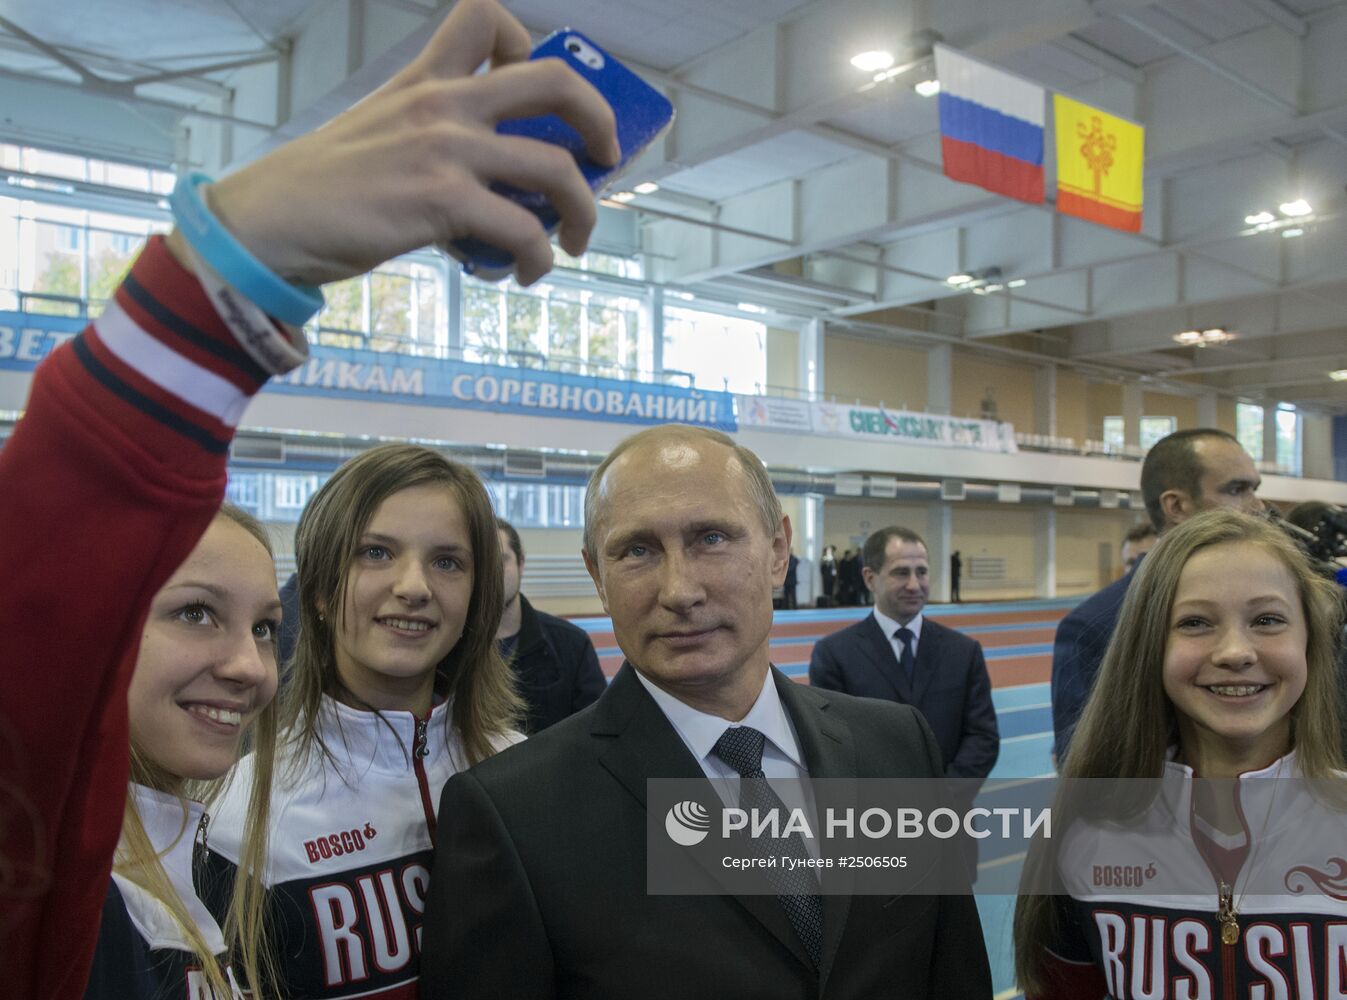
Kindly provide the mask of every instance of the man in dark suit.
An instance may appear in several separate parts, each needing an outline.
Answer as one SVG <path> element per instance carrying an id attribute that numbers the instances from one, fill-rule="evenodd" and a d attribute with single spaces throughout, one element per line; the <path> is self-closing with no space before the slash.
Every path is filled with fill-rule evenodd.
<path id="1" fill-rule="evenodd" d="M 507 520 L 496 518 L 501 547 L 505 605 L 496 638 L 502 657 L 510 664 L 518 691 L 528 705 L 524 729 L 532 735 L 595 702 L 607 685 L 589 634 L 569 621 L 536 610 L 521 592 L 521 579 L 525 561 L 522 543 L 518 532 Z"/>
<path id="2" fill-rule="evenodd" d="M 809 674 L 812 686 L 863 697 L 888 699 L 918 708 L 930 726 L 942 751 L 947 777 L 985 780 L 998 758 L 1000 741 L 987 669 L 980 643 L 924 616 L 930 585 L 928 551 L 921 537 L 909 529 L 893 525 L 870 534 L 863 548 L 863 582 L 874 596 L 874 611 L 859 622 L 822 639 L 813 648 Z"/>
<path id="3" fill-rule="evenodd" d="M 911 708 L 814 690 L 793 684 L 769 664 L 772 590 L 784 580 L 792 533 L 760 460 L 725 435 L 699 428 L 668 426 L 645 431 L 619 444 L 594 473 L 587 490 L 584 557 L 628 661 L 595 706 L 449 780 L 442 794 L 435 866 L 426 906 L 421 992 L 423 997 L 621 1000 L 925 997 L 987 999 L 992 984 L 975 906 L 970 896 L 772 895 L 654 895 L 647 893 L 647 780 L 653 778 L 717 779 L 743 775 L 743 787 L 805 777 L 938 777 L 943 769 L 929 729 Z"/>
<path id="4" fill-rule="evenodd" d="M 1199 428 L 1175 432 L 1155 444 L 1146 455 L 1141 470 L 1141 492 L 1150 521 L 1159 535 L 1200 511 L 1222 506 L 1259 514 L 1266 508 L 1255 494 L 1261 480 L 1254 463 L 1233 436 L 1217 429 Z M 1135 573 L 1131 571 L 1077 605 L 1058 625 L 1054 644 L 1051 683 L 1051 695 L 1054 736 L 1054 763 L 1065 757 L 1071 732 L 1081 714 L 1106 651 L 1126 593 Z"/>

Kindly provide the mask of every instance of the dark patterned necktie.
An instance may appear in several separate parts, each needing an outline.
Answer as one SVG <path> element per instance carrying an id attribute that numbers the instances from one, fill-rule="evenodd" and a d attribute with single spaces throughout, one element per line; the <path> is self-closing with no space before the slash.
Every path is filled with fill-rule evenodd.
<path id="1" fill-rule="evenodd" d="M 912 643 L 915 638 L 915 634 L 905 626 L 898 629 L 894 635 L 902 645 L 900 660 L 900 665 L 907 679 L 909 686 L 913 685 L 915 660 Z"/>
<path id="2" fill-rule="evenodd" d="M 761 762 L 766 738 L 762 732 L 748 726 L 734 726 L 726 729 L 713 748 L 713 753 L 741 775 L 739 807 L 764 813 L 775 809 L 784 820 L 790 812 L 768 783 Z M 764 874 L 778 893 L 777 897 L 815 966 L 819 965 L 821 952 L 823 907 L 816 882 L 807 867 L 798 867 L 793 870 L 778 867 L 765 869 Z M 784 838 L 756 837 L 747 840 L 757 855 L 791 856 L 801 861 L 809 857 L 803 838 L 798 832 Z"/>

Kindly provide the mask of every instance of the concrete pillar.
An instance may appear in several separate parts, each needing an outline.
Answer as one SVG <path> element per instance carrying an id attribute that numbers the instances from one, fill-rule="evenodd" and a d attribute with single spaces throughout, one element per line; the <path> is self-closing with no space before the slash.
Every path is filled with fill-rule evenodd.
<path id="1" fill-rule="evenodd" d="M 1347 415 L 1337 415 L 1332 418 L 1332 446 L 1333 478 L 1339 481 L 1347 482 Z"/>
<path id="2" fill-rule="evenodd" d="M 947 345 L 938 345 L 927 349 L 927 396 L 926 411 L 935 414 L 949 414 L 951 410 L 952 390 L 952 348 Z"/>
<path id="3" fill-rule="evenodd" d="M 824 498 L 818 494 L 808 494 L 799 498 L 801 523 L 795 526 L 795 552 L 807 565 L 807 572 L 801 573 L 797 589 L 797 596 L 800 608 L 813 607 L 817 596 L 822 592 L 819 571 L 824 525 Z M 804 570 L 806 565 L 799 567 Z"/>
<path id="4" fill-rule="evenodd" d="M 1057 382 L 1057 368 L 1053 365 L 1046 365 L 1035 370 L 1034 424 L 1033 433 L 1044 435 L 1056 436 L 1057 430 L 1056 392 Z"/>
<path id="5" fill-rule="evenodd" d="M 952 505 L 946 501 L 927 505 L 927 522 L 924 535 L 928 551 L 931 577 L 930 600 L 939 603 L 948 603 L 952 594 L 948 570 L 950 555 L 955 547 L 952 537 Z"/>
<path id="6" fill-rule="evenodd" d="M 652 358 L 651 365 L 653 372 L 662 373 L 664 366 L 663 358 L 664 346 L 664 286 L 656 285 L 651 288 L 650 300 L 652 341 Z"/>
<path id="7" fill-rule="evenodd" d="M 1056 508 L 1049 506 L 1035 509 L 1034 518 L 1035 588 L 1036 597 L 1044 600 L 1056 597 L 1055 549 L 1056 515 Z"/>
<path id="8" fill-rule="evenodd" d="M 1197 416 L 1198 426 L 1205 428 L 1214 428 L 1217 424 L 1217 394 L 1213 391 L 1205 391 L 1198 396 L 1198 403 Z"/>
<path id="9" fill-rule="evenodd" d="M 1140 446 L 1140 424 L 1143 413 L 1144 397 L 1144 392 L 1141 386 L 1135 383 L 1128 383 L 1123 386 L 1122 398 L 1123 406 L 1124 436 L 1124 444 L 1130 446 Z"/>
<path id="10" fill-rule="evenodd" d="M 798 384 L 804 398 L 811 399 L 820 398 L 824 382 L 824 343 L 825 329 L 822 319 L 813 319 L 803 324 L 798 341 Z"/>
<path id="11" fill-rule="evenodd" d="M 450 357 L 454 360 L 462 360 L 459 352 L 463 346 L 462 269 L 455 263 L 445 262 L 445 292 L 447 299 L 447 315 L 448 329 L 446 342 L 451 351 Z"/>

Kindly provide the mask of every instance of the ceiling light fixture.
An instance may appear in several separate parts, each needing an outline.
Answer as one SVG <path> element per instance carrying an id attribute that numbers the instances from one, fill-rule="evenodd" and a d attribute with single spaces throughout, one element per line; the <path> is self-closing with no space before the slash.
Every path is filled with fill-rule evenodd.
<path id="1" fill-rule="evenodd" d="M 942 89 L 939 81 L 934 79 L 928 79 L 919 82 L 914 85 L 914 91 L 920 96 L 926 98 L 932 97 L 938 95 Z"/>
<path id="2" fill-rule="evenodd" d="M 1271 212 L 1263 210 L 1253 214 L 1245 216 L 1244 221 L 1247 225 L 1265 225 L 1274 221 L 1275 217 Z"/>
<path id="3" fill-rule="evenodd" d="M 1015 289 L 1023 287 L 1028 283 L 1026 279 L 1015 279 L 1008 282 L 1006 286 L 1008 288 Z"/>
<path id="4" fill-rule="evenodd" d="M 1311 214 L 1313 210 L 1307 201 L 1302 198 L 1290 202 L 1282 203 L 1279 207 L 1280 211 L 1285 215 L 1289 217 L 1296 218 L 1306 216 Z"/>
<path id="5" fill-rule="evenodd" d="M 1004 286 L 1001 282 L 1002 273 L 998 265 L 949 276 L 945 282 L 960 291 L 970 291 L 981 295 L 1003 290 Z"/>
<path id="6" fill-rule="evenodd" d="M 1347 381 L 1347 368 L 1330 371 L 1328 374 L 1331 380 L 1338 381 Z"/>
<path id="7" fill-rule="evenodd" d="M 608 196 L 608 200 L 621 204 L 625 204 L 632 201 L 635 197 L 635 193 L 628 191 L 620 191 Z"/>
<path id="8" fill-rule="evenodd" d="M 1222 328 L 1211 328 L 1202 331 L 1194 330 L 1188 330 L 1175 334 L 1172 339 L 1183 346 L 1208 347 L 1223 344 L 1233 339 L 1235 335 Z"/>
<path id="9" fill-rule="evenodd" d="M 895 59 L 892 53 L 880 50 L 873 50 L 860 53 L 852 57 L 850 61 L 851 65 L 859 70 L 867 72 L 876 72 L 888 69 L 894 65 Z"/>
<path id="10" fill-rule="evenodd" d="M 634 186 L 633 190 L 636 194 L 645 195 L 653 194 L 661 189 L 656 182 L 643 182 Z"/>
<path id="11" fill-rule="evenodd" d="M 1295 238 L 1303 235 L 1305 231 L 1302 227 L 1296 227 L 1283 230 L 1281 233 L 1281 238 L 1286 239 Z"/>

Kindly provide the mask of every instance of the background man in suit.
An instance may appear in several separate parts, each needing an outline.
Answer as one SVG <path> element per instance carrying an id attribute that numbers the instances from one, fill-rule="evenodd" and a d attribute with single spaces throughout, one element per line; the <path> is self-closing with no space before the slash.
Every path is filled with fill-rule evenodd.
<path id="1" fill-rule="evenodd" d="M 1232 435 L 1213 428 L 1197 428 L 1177 432 L 1158 441 L 1146 455 L 1141 469 L 1141 490 L 1147 513 L 1157 535 L 1203 510 L 1224 506 L 1252 513 L 1263 513 L 1265 507 L 1255 494 L 1261 480 L 1252 460 Z M 1055 637 L 1051 681 L 1051 696 L 1054 732 L 1054 761 L 1061 761 L 1067 749 L 1070 733 L 1080 716 L 1110 640 L 1127 589 L 1135 574 L 1130 572 L 1082 602 L 1060 621 Z"/>
<path id="2" fill-rule="evenodd" d="M 505 605 L 496 639 L 502 656 L 511 666 L 517 680 L 517 689 L 527 704 L 526 732 L 535 733 L 595 702 L 607 686 L 593 644 L 584 630 L 565 620 L 536 610 L 520 591 L 525 555 L 518 532 L 508 521 L 498 518 L 497 525 L 501 544 Z"/>
<path id="3" fill-rule="evenodd" d="M 1154 525 L 1147 521 L 1133 526 L 1126 534 L 1120 549 L 1120 557 L 1125 575 L 1131 573 L 1144 555 L 1152 548 L 1158 539 Z"/>
<path id="4" fill-rule="evenodd" d="M 865 586 L 874 594 L 874 612 L 857 623 L 824 638 L 814 646 L 809 674 L 813 686 L 859 696 L 897 701 L 918 708 L 931 727 L 942 752 L 947 777 L 985 779 L 999 755 L 999 733 L 991 697 L 990 681 L 980 643 L 923 616 L 930 588 L 928 551 L 921 537 L 909 529 L 892 525 L 870 534 L 863 548 Z"/>
<path id="5" fill-rule="evenodd" d="M 769 665 L 772 590 L 784 580 L 792 533 L 760 460 L 718 431 L 672 425 L 644 431 L 620 443 L 593 474 L 586 494 L 584 558 L 628 660 L 595 706 L 449 780 L 443 792 L 435 863 L 424 924 L 423 997 L 619 1000 L 703 997 L 764 998 L 989 998 L 990 976 L 976 910 L 970 896 L 785 895 L 647 895 L 647 779 L 745 777 L 760 781 L 805 777 L 938 777 L 939 751 L 917 712 L 903 706 L 829 693 L 794 684 Z"/>

